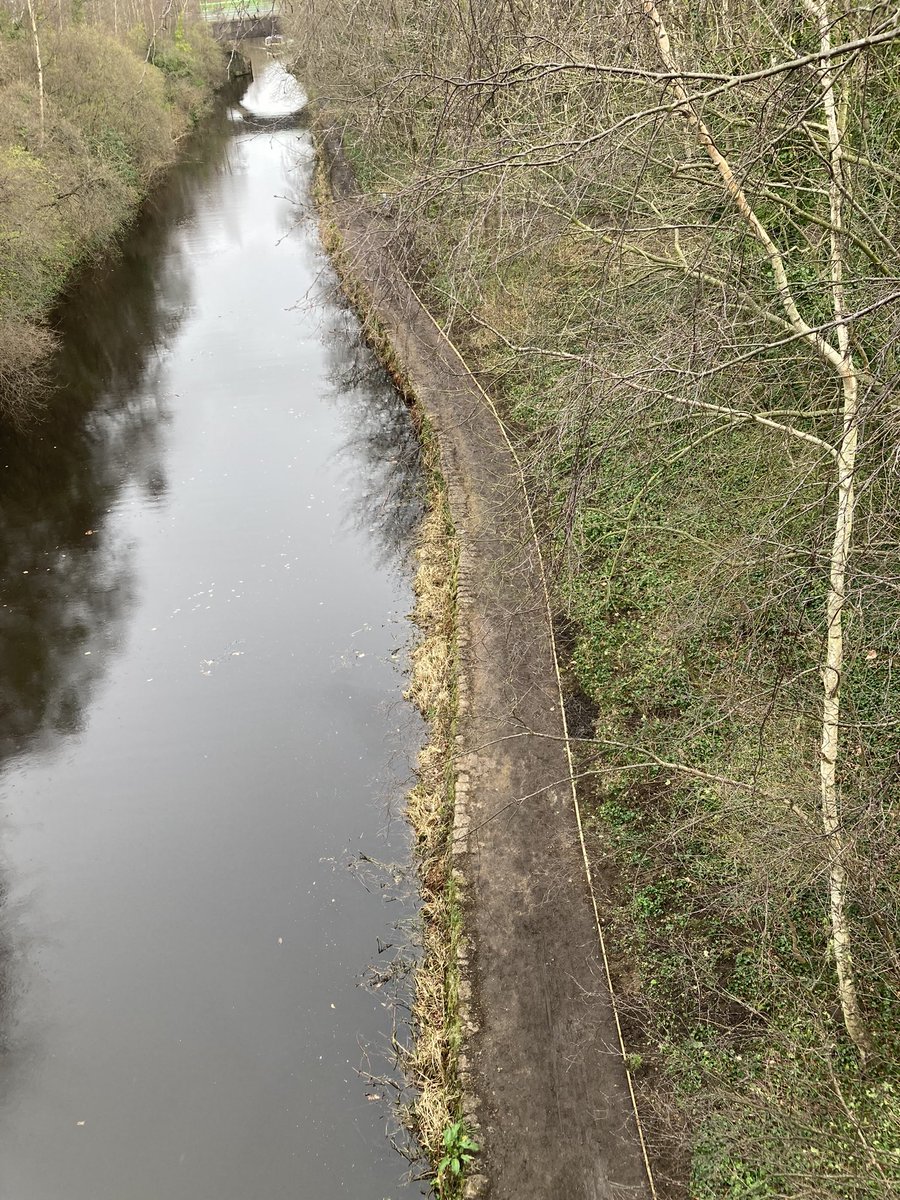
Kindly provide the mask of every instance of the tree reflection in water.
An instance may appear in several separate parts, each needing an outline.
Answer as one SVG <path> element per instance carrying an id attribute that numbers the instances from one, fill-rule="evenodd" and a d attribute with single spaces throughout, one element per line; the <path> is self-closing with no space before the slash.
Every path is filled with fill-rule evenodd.
<path id="1" fill-rule="evenodd" d="M 161 355 L 174 336 L 191 301 L 188 272 L 173 234 L 205 181 L 221 167 L 231 128 L 224 113 L 204 129 L 202 155 L 179 166 L 147 205 L 116 262 L 85 273 L 55 314 L 61 343 L 52 374 L 58 385 L 29 428 L 5 430 L 0 484 L 0 771 L 26 753 L 53 754 L 65 736 L 82 730 L 93 694 L 111 665 L 136 594 L 131 549 L 110 530 L 109 515 L 131 488 L 161 504 L 166 494 L 165 435 L 168 412 L 160 372 Z M 12 937 L 20 915 L 9 908 L 7 882 L 0 877 L 0 1055 L 6 1053 L 18 986 L 17 957 L 25 951 Z"/>
<path id="2" fill-rule="evenodd" d="M 220 168 L 231 131 L 224 114 L 205 132 L 203 155 L 177 169 L 146 208 L 117 262 L 86 274 L 59 309 L 56 321 L 62 344 L 52 372 L 58 384 L 42 415 L 26 430 L 6 430 L 0 502 L 0 764 L 37 744 L 49 748 L 56 736 L 80 729 L 92 692 L 109 661 L 133 598 L 129 548 L 106 536 L 107 516 L 130 487 L 161 503 L 167 490 L 165 463 L 166 398 L 161 389 L 160 356 L 172 340 L 191 301 L 187 268 L 173 234 L 205 180 Z"/>
<path id="3" fill-rule="evenodd" d="M 323 271 L 317 290 L 326 294 L 330 303 L 323 306 L 322 338 L 327 352 L 330 393 L 327 399 L 337 406 L 350 432 L 338 453 L 345 462 L 348 503 L 346 519 L 354 528 L 367 530 L 380 550 L 378 565 L 399 565 L 412 549 L 416 530 L 424 512 L 425 492 L 419 443 L 410 411 L 364 341 L 357 317 L 341 302 L 336 280 L 329 268 Z"/>

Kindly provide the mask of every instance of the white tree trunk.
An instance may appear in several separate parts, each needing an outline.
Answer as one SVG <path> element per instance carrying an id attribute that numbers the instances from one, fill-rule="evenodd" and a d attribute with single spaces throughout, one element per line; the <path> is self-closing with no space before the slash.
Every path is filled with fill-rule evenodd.
<path id="1" fill-rule="evenodd" d="M 39 96 L 40 128 L 40 148 L 43 148 L 45 137 L 45 104 L 43 71 L 39 37 L 35 11 L 32 0 L 27 0 L 27 6 L 32 30 L 36 61 Z"/>
<path id="2" fill-rule="evenodd" d="M 840 380 L 843 405 L 843 431 L 837 450 L 837 495 L 826 609 L 827 628 L 823 672 L 823 706 L 820 760 L 820 785 L 823 827 L 829 852 L 829 906 L 838 995 L 847 1032 L 864 1060 L 871 1049 L 871 1038 L 860 1006 L 853 963 L 851 934 L 847 914 L 847 857 L 838 780 L 840 712 L 844 644 L 842 620 L 853 529 L 860 407 L 859 380 L 851 350 L 844 292 L 845 239 L 842 221 L 842 202 L 846 183 L 843 170 L 843 144 L 845 131 L 841 129 L 835 96 L 829 18 L 824 0 L 807 0 L 807 7 L 817 21 L 820 41 L 822 104 L 828 129 L 831 210 L 830 275 L 837 344 L 816 333 L 802 316 L 789 281 L 784 257 L 747 197 L 730 164 L 692 102 L 673 51 L 668 31 L 654 0 L 644 0 L 644 11 L 653 27 L 660 58 L 674 76 L 673 87 L 682 114 L 721 177 L 723 185 L 736 210 L 764 251 L 789 324 L 812 345 Z"/>
<path id="3" fill-rule="evenodd" d="M 871 1038 L 859 1003 L 852 951 L 852 941 L 846 909 L 846 850 L 838 776 L 841 693 L 844 648 L 843 619 L 855 508 L 855 479 L 860 411 L 859 381 L 851 349 L 844 290 L 843 196 L 847 185 L 843 163 L 843 145 L 846 133 L 839 120 L 832 66 L 830 19 L 824 0 L 808 0 L 808 7 L 817 22 L 822 56 L 820 79 L 829 146 L 830 252 L 831 286 L 837 338 L 842 361 L 840 369 L 843 403 L 843 427 L 837 462 L 837 507 L 829 573 L 826 646 L 823 673 L 823 710 L 820 764 L 822 819 L 828 843 L 831 928 L 840 1002 L 847 1031 L 863 1059 L 872 1051 Z"/>
<path id="4" fill-rule="evenodd" d="M 853 963 L 851 935 L 846 910 L 846 841 L 844 837 L 837 769 L 839 752 L 840 710 L 844 646 L 842 614 L 846 598 L 846 577 L 851 548 L 855 503 L 854 481 L 857 455 L 859 405 L 858 382 L 850 361 L 844 381 L 844 434 L 839 451 L 837 469 L 837 509 L 830 564 L 827 604 L 827 631 L 823 674 L 823 706 L 820 766 L 822 817 L 829 853 L 829 888 L 831 928 L 840 1003 L 847 1031 L 863 1059 L 872 1051 L 871 1040 L 860 1006 Z"/>

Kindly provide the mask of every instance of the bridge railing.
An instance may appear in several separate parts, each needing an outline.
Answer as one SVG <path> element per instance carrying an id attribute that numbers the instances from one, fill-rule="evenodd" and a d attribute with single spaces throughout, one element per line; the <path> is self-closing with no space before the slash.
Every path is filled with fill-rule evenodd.
<path id="1" fill-rule="evenodd" d="M 281 13 L 281 0 L 200 0 L 200 11 L 204 19 L 211 24 L 230 22 L 253 22 L 267 18 L 278 18 Z"/>

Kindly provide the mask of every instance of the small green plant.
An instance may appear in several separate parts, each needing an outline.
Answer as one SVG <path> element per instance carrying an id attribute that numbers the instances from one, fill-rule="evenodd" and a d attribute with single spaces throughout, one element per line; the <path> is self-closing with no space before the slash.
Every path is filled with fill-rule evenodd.
<path id="1" fill-rule="evenodd" d="M 442 1141 L 444 1154 L 438 1165 L 437 1180 L 442 1195 L 444 1190 L 444 1181 L 448 1173 L 453 1178 L 459 1177 L 464 1167 L 471 1163 L 474 1155 L 481 1148 L 467 1134 L 462 1121 L 457 1121 L 448 1125 L 443 1132 Z"/>

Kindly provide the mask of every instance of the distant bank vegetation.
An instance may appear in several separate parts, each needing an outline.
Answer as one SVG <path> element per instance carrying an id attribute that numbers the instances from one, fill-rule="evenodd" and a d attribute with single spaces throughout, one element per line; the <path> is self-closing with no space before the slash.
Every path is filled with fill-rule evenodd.
<path id="1" fill-rule="evenodd" d="M 177 142 L 207 108 L 213 89 L 225 76 L 221 52 L 200 20 L 171 3 L 118 0 L 4 0 L 0 9 L 0 108 L 4 117 L 0 131 L 0 414 L 7 419 L 21 416 L 41 396 L 41 372 L 54 338 L 45 318 L 75 268 L 109 246 L 135 211 L 156 173 L 173 161 Z"/>
<path id="2" fill-rule="evenodd" d="M 405 250 L 415 247 L 429 302 L 502 406 L 527 470 L 554 581 L 571 685 L 577 685 L 582 787 L 616 956 L 618 986 L 661 1193 L 699 1200 L 876 1200 L 900 1194 L 900 407 L 900 12 L 895 5 L 769 0 L 549 4 L 546 0 L 305 0 L 295 5 L 299 76 L 341 127 L 366 192 L 398 221 Z"/>

